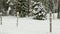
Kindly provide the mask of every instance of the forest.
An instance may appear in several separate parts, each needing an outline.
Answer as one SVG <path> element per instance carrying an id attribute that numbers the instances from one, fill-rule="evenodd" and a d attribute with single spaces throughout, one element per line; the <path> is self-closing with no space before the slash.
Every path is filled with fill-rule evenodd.
<path id="1" fill-rule="evenodd" d="M 59 4 L 58 0 L 0 0 L 0 14 L 1 12 L 3 16 L 9 16 L 9 15 L 13 16 L 17 16 L 17 12 L 19 12 L 18 16 L 19 14 L 19 17 L 25 17 L 29 16 L 27 17 L 32 16 L 36 16 L 34 17 L 38 19 L 44 17 L 42 18 L 46 18 L 46 15 L 51 12 L 54 16 L 54 13 L 58 13 L 57 19 L 58 18 L 60 18 L 60 12 L 58 6 L 59 8 Z M 57 4 L 57 5 L 56 6 L 56 4 Z"/>

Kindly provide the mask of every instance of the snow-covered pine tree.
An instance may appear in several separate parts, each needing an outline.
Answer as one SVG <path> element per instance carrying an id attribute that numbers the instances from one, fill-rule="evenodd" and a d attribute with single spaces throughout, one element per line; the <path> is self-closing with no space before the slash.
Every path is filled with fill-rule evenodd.
<path id="1" fill-rule="evenodd" d="M 17 10 L 19 13 L 20 17 L 24 17 L 29 14 L 29 5 L 28 0 L 18 0 L 18 3 Z"/>
<path id="2" fill-rule="evenodd" d="M 46 11 L 44 7 L 41 2 L 34 2 L 33 6 L 32 4 L 33 14 L 37 16 L 33 19 L 44 20 L 46 17 Z"/>

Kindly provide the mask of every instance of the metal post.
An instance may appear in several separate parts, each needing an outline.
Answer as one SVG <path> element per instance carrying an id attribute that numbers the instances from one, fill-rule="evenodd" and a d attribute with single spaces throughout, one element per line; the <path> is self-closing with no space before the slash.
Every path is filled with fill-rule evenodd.
<path id="1" fill-rule="evenodd" d="M 50 12 L 50 32 L 52 32 L 52 12 Z"/>
<path id="2" fill-rule="evenodd" d="M 0 25 L 2 25 L 2 12 L 0 12 Z"/>

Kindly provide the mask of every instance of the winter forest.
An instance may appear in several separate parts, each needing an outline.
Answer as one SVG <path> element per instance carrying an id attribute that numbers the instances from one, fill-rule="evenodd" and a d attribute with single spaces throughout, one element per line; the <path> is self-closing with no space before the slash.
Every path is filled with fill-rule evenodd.
<path id="1" fill-rule="evenodd" d="M 0 0 L 0 34 L 59 34 L 60 32 L 60 0 Z"/>

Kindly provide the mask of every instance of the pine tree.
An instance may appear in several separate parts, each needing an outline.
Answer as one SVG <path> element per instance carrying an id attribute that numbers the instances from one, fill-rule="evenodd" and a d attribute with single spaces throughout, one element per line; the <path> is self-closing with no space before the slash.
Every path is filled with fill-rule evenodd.
<path id="1" fill-rule="evenodd" d="M 33 11 L 32 11 L 34 15 L 35 15 L 37 16 L 33 19 L 44 20 L 46 17 L 46 12 L 44 6 L 43 7 L 42 2 L 36 1 L 38 2 L 34 2 L 32 5 L 32 7 Z"/>
<path id="2" fill-rule="evenodd" d="M 17 10 L 19 13 L 20 17 L 24 17 L 29 14 L 29 7 L 28 0 L 18 0 L 18 3 Z"/>

